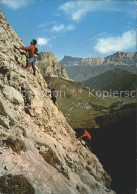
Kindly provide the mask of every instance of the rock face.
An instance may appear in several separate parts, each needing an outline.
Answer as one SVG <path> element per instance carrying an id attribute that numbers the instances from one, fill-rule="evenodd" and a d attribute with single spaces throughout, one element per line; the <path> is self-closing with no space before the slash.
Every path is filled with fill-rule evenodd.
<path id="1" fill-rule="evenodd" d="M 135 65 L 136 67 L 136 53 L 134 52 L 127 52 L 129 53 L 119 52 L 120 51 L 116 52 L 116 53 L 105 58 L 103 63 L 106 65 L 109 65 L 110 63 L 116 66 L 117 65 L 126 65 L 130 66 L 131 64 L 131 66 Z"/>
<path id="2" fill-rule="evenodd" d="M 85 58 L 87 59 L 72 57 L 68 56 L 64 56 L 64 58 L 59 62 L 62 64 L 64 64 L 68 66 L 92 66 L 105 65 L 109 65 L 109 64 L 117 66 L 115 65 L 126 65 L 130 66 L 131 64 L 131 66 L 136 65 L 136 53 L 134 52 L 127 52 L 129 53 L 119 52 L 119 51 L 114 54 L 104 58 L 105 59 L 99 58 L 101 57 L 95 58 Z"/>
<path id="3" fill-rule="evenodd" d="M 45 51 L 40 53 L 38 58 L 37 65 L 40 70 L 40 71 L 44 78 L 45 77 L 49 77 L 47 76 L 54 77 L 58 77 L 62 78 L 69 79 L 68 75 L 67 75 L 66 71 L 62 65 L 61 64 L 60 65 L 58 61 L 51 52 L 47 51 Z"/>
<path id="4" fill-rule="evenodd" d="M 114 193 L 111 189 L 111 180 L 109 176 L 105 171 L 96 156 L 81 144 L 80 141 L 75 138 L 75 134 L 63 115 L 53 103 L 47 93 L 47 84 L 41 74 L 38 71 L 36 77 L 32 75 L 32 72 L 24 69 L 25 63 L 25 58 L 19 51 L 14 49 L 14 44 L 19 45 L 23 45 L 23 43 L 5 19 L 0 9 L 0 12 L 0 77 L 0 165 L 0 193 L 14 193 L 15 189 L 19 193 L 24 193 L 23 188 L 27 189 L 26 193 L 47 194 L 53 193 L 60 194 L 74 194 L 78 193 L 97 194 Z M 11 182 L 13 186 L 9 186 Z"/>
<path id="5" fill-rule="evenodd" d="M 86 58 L 86 59 L 74 57 L 68 56 L 65 55 L 64 58 L 59 62 L 62 64 L 64 64 L 68 66 L 89 66 L 87 65 L 91 66 L 95 66 L 99 65 L 103 63 L 104 59 L 100 58 L 101 57 L 95 58 Z"/>

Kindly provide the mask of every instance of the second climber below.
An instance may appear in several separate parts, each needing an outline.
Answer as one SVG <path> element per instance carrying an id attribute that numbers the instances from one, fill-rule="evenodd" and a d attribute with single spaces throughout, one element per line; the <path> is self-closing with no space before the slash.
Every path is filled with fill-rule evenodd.
<path id="1" fill-rule="evenodd" d="M 84 133 L 83 135 L 79 137 L 79 139 L 83 139 L 86 143 L 90 151 L 91 149 L 91 136 L 89 132 L 88 132 L 85 128 Z"/>
<path id="2" fill-rule="evenodd" d="M 29 55 L 29 58 L 27 59 L 27 63 L 25 68 L 27 68 L 31 66 L 32 66 L 33 70 L 33 75 L 37 76 L 36 75 L 36 71 L 35 60 L 35 55 L 34 57 L 35 53 L 37 56 L 38 50 L 35 46 L 37 43 L 38 42 L 34 39 L 30 42 L 30 46 L 26 47 L 22 46 L 24 47 L 19 47 L 15 46 L 16 49 L 20 49 L 23 50 L 28 51 Z"/>

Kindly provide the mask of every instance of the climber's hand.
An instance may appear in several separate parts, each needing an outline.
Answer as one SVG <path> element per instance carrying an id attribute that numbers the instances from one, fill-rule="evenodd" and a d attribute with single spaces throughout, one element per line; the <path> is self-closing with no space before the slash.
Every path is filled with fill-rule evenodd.
<path id="1" fill-rule="evenodd" d="M 13 46 L 17 49 L 18 49 L 20 48 L 15 45 Z"/>

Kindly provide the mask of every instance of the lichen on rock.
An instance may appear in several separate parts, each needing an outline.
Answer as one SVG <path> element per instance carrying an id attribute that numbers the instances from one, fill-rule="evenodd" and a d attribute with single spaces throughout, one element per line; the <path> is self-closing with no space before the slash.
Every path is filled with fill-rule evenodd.
<path id="1" fill-rule="evenodd" d="M 18 193 L 25 194 L 34 194 L 35 192 L 34 188 L 33 187 L 28 181 L 25 176 L 21 174 L 17 175 L 8 174 L 6 175 L 0 176 L 0 192 L 3 193 L 9 193 L 20 194 Z"/>

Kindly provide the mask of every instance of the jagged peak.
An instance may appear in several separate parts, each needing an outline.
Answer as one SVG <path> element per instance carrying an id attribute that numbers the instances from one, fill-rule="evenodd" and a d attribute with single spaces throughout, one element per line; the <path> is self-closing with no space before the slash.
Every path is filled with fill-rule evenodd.
<path id="1" fill-rule="evenodd" d="M 131 57 L 137 53 L 135 52 L 126 52 L 118 51 L 114 53 L 113 54 L 106 57 L 104 58 L 108 58 L 112 56 L 126 56 L 130 55 Z"/>
<path id="2" fill-rule="evenodd" d="M 39 58 L 42 62 L 43 61 L 47 59 L 52 59 L 57 61 L 57 60 L 54 55 L 51 51 L 43 51 L 39 53 Z"/>
<path id="3" fill-rule="evenodd" d="M 51 51 L 44 51 L 40 53 L 39 54 L 39 55 L 37 63 L 36 63 L 38 67 L 39 68 L 41 73 L 45 78 L 48 77 L 54 77 L 56 76 L 62 78 L 69 79 L 69 76 L 68 76 L 66 71 L 62 64 L 60 64 Z"/>

